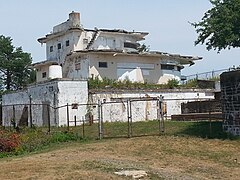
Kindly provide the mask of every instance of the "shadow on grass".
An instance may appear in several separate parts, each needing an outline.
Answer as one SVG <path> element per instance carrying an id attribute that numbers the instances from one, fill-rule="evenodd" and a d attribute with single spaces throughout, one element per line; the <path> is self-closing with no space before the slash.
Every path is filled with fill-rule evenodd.
<path id="1" fill-rule="evenodd" d="M 208 121 L 205 121 L 201 122 L 191 122 L 191 125 L 187 126 L 177 133 L 179 135 L 185 135 L 198 137 L 212 139 L 226 139 L 235 140 L 240 139 L 240 137 L 234 136 L 230 134 L 223 131 L 222 126 L 222 122 L 218 121 L 211 122 L 211 123 Z"/>

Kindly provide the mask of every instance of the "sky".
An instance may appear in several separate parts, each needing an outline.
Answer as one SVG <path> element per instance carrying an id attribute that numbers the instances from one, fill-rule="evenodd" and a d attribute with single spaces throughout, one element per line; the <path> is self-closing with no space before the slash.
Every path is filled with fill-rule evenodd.
<path id="1" fill-rule="evenodd" d="M 38 0 L 40 1 L 26 0 L 23 1 L 15 0 L 0 1 L 0 35 L 9 36 L 13 39 L 13 45 L 16 47 L 22 46 L 23 50 L 30 53 L 34 62 L 46 60 L 45 47 L 38 43 L 37 39 L 44 36 L 52 31 L 53 26 L 68 20 L 68 14 L 73 11 L 80 12 L 81 16 L 81 23 L 84 28 L 95 29 L 93 27 L 111 29 L 124 29 L 128 31 L 138 31 L 149 32 L 149 34 L 142 43 L 150 46 L 150 50 L 165 52 L 174 54 L 200 56 L 204 59 L 200 61 L 196 61 L 194 66 L 186 67 L 182 72 L 183 75 L 188 75 L 227 68 L 240 65 L 239 61 L 240 53 L 239 49 L 224 50 L 219 53 L 216 51 L 207 51 L 204 45 L 195 46 L 194 43 L 197 37 L 194 27 L 189 24 L 189 22 L 196 22 L 200 21 L 206 11 L 212 7 L 211 3 L 207 0 L 132 0 Z"/>

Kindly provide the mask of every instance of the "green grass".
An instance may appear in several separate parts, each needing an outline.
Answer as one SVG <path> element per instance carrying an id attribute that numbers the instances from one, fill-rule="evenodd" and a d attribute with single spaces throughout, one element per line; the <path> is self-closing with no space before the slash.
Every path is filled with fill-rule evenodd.
<path id="1" fill-rule="evenodd" d="M 236 140 L 240 140 L 240 137 L 235 137 L 227 133 L 223 132 L 222 127 L 222 122 L 217 121 L 211 122 L 206 121 L 200 122 L 185 122 L 169 121 L 165 121 L 164 126 L 164 132 L 159 132 L 159 122 L 155 120 L 153 121 L 136 122 L 132 123 L 132 132 L 133 133 L 129 134 L 129 128 L 127 122 L 115 122 L 113 123 L 107 122 L 103 124 L 103 138 L 109 138 L 130 137 L 147 136 L 153 136 L 158 135 L 171 136 L 194 137 L 202 138 L 207 139 L 220 139 L 222 140 L 227 139 Z M 0 157 L 3 157 L 11 155 L 17 155 L 31 152 L 40 150 L 53 145 L 62 143 L 67 142 L 75 142 L 77 141 L 82 142 L 91 141 L 95 140 L 99 138 L 98 126 L 97 122 L 91 126 L 87 124 L 84 126 L 70 127 L 68 132 L 68 127 L 51 128 L 50 134 L 48 131 L 47 133 L 47 128 L 32 128 L 34 129 L 27 128 L 21 129 L 20 135 L 21 139 L 21 146 L 14 152 L 8 153 L 0 152 Z"/>

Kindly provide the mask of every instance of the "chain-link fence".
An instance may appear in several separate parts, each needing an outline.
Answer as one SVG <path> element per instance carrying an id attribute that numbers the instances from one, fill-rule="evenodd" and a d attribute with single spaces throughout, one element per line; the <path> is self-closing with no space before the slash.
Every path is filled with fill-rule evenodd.
<path id="1" fill-rule="evenodd" d="M 74 130 L 79 132 L 82 136 L 86 137 L 91 136 L 101 139 L 105 137 L 128 137 L 146 135 L 155 135 L 164 131 L 163 104 L 163 100 L 161 96 L 160 98 L 147 98 L 133 99 L 129 98 L 125 99 L 116 99 L 108 102 L 104 101 L 98 101 L 98 103 L 86 104 L 67 104 L 57 107 L 50 106 L 50 103 L 36 104 L 32 103 L 28 104 L 20 104 L 2 105 L 2 125 L 9 128 L 17 128 L 22 126 L 35 127 L 40 127 L 48 132 L 58 131 L 60 130 L 69 131 Z M 139 123 L 141 121 L 151 121 L 152 125 L 149 127 Z"/>

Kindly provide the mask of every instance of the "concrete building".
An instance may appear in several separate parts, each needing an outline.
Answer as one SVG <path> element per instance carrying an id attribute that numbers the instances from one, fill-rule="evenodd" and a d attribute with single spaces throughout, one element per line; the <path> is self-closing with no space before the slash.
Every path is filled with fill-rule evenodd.
<path id="1" fill-rule="evenodd" d="M 213 99 L 214 95 L 213 91 L 193 90 L 160 90 L 155 92 L 142 90 L 120 92 L 116 91 L 88 93 L 87 78 L 107 78 L 119 80 L 128 79 L 132 81 L 156 83 L 166 83 L 170 79 L 181 80 L 181 69 L 186 65 L 193 65 L 195 60 L 202 59 L 199 57 L 177 55 L 159 52 L 138 52 L 139 42 L 143 40 L 148 33 L 144 32 L 130 32 L 123 30 L 93 29 L 95 30 L 84 29 L 80 23 L 80 14 L 75 12 L 71 12 L 67 21 L 53 27 L 53 31 L 37 41 L 46 44 L 46 54 L 47 60 L 33 64 L 37 71 L 37 83 L 30 86 L 25 90 L 3 95 L 2 103 L 3 107 L 2 122 L 4 126 L 10 126 L 13 120 L 18 125 L 31 123 L 37 126 L 63 126 L 67 125 L 69 119 L 70 126 L 74 125 L 74 119 L 80 120 L 86 119 L 92 114 L 94 119 L 98 119 L 99 110 L 97 107 L 98 101 L 109 103 L 103 104 L 103 121 L 127 121 L 126 101 L 130 99 L 156 98 L 162 95 L 165 97 L 165 115 L 168 119 L 172 114 L 181 114 L 181 103 L 184 102 L 198 100 Z M 158 104 L 154 101 L 138 102 L 137 101 L 132 104 L 133 121 L 148 120 L 152 120 L 157 118 L 157 108 Z"/>
<path id="2" fill-rule="evenodd" d="M 53 27 L 53 31 L 44 37 L 37 39 L 42 44 L 46 44 L 46 61 L 41 62 L 34 64 L 38 72 L 37 77 L 38 82 L 51 78 L 49 74 L 51 70 L 48 68 L 53 65 L 58 65 L 62 67 L 63 72 L 62 74 L 63 78 L 81 79 L 94 78 L 98 77 L 99 79 L 106 78 L 120 80 L 124 78 L 130 79 L 132 81 L 155 83 L 162 84 L 167 83 L 169 79 L 174 79 L 181 80 L 181 71 L 184 67 L 184 65 L 193 65 L 195 60 L 203 59 L 201 57 L 185 56 L 154 51 L 148 52 L 139 52 L 140 42 L 149 34 L 146 32 L 127 31 L 119 29 L 100 29 L 96 28 L 92 30 L 83 28 L 80 19 L 80 13 L 73 12 L 69 14 L 69 19 L 65 22 Z M 133 73 L 137 70 L 139 73 Z"/>
<path id="3" fill-rule="evenodd" d="M 65 79 L 56 79 L 44 82 L 29 86 L 26 90 L 18 91 L 3 95 L 2 100 L 2 112 L 3 110 L 2 119 L 2 126 L 10 126 L 13 120 L 17 125 L 25 124 L 23 125 L 30 125 L 32 119 L 32 124 L 36 126 L 67 126 L 67 109 L 66 105 L 69 104 L 69 109 L 70 119 L 73 120 L 76 115 L 76 119 L 81 119 L 86 113 L 86 107 L 78 108 L 78 104 L 87 103 L 88 99 L 88 90 L 87 81 L 81 81 Z M 72 123 L 69 125 L 73 125 L 73 121 Z M 50 120 L 50 122 L 47 121 Z"/>

